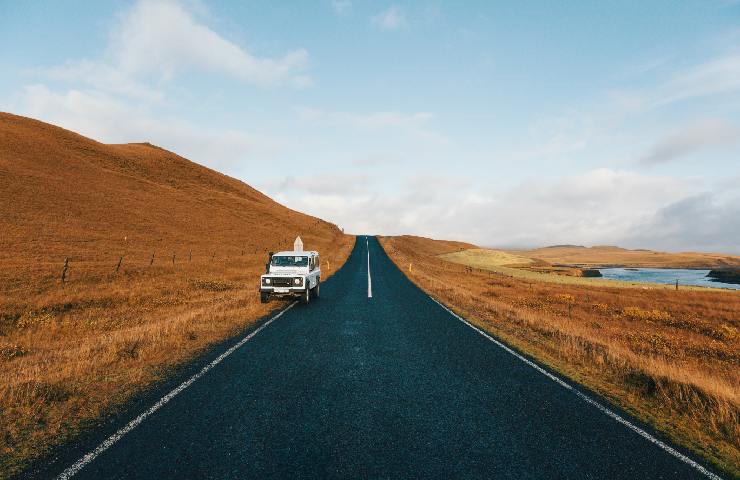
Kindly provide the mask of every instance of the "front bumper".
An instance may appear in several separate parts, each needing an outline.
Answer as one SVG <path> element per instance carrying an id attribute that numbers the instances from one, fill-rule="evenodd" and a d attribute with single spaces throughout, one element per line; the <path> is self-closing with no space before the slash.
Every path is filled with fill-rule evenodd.
<path id="1" fill-rule="evenodd" d="M 285 287 L 271 287 L 262 286 L 260 289 L 260 293 L 265 293 L 269 294 L 273 296 L 297 296 L 305 292 L 305 286 Z"/>

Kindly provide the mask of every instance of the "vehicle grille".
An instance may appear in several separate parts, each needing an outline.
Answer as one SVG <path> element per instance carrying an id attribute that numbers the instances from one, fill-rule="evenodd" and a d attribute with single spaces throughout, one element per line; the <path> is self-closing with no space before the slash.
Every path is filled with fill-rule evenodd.
<path id="1" fill-rule="evenodd" d="M 292 286 L 293 277 L 271 277 L 271 281 L 273 286 L 282 287 Z"/>

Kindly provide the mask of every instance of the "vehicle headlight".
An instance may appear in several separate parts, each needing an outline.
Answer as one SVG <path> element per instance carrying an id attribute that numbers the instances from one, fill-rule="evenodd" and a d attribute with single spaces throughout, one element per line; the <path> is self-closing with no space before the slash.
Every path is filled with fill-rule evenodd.
<path id="1" fill-rule="evenodd" d="M 269 285 L 271 283 L 271 279 L 269 278 L 265 278 L 264 281 L 264 283 Z"/>
<path id="2" fill-rule="evenodd" d="M 294 280 L 294 284 L 296 285 L 300 285 L 301 283 L 301 278 L 295 278 Z"/>

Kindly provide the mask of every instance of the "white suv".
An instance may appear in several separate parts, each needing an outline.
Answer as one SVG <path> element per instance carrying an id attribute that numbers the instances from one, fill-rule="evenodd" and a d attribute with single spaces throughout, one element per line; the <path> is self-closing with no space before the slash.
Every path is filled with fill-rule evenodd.
<path id="1" fill-rule="evenodd" d="M 272 254 L 266 268 L 268 272 L 261 276 L 260 289 L 260 299 L 262 303 L 267 303 L 272 297 L 299 297 L 304 304 L 309 303 L 311 297 L 319 298 L 321 276 L 319 252 L 311 251 L 285 251 Z"/>

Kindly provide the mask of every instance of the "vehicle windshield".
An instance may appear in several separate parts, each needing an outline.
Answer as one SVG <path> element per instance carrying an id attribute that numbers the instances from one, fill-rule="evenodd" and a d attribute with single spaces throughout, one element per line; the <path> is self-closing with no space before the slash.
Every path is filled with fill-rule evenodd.
<path id="1" fill-rule="evenodd" d="M 271 265 L 275 266 L 286 267 L 303 267 L 308 266 L 308 257 L 304 256 L 280 256 L 274 255 L 271 261 Z"/>

